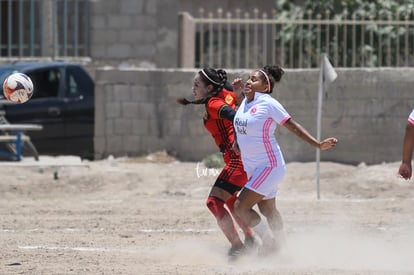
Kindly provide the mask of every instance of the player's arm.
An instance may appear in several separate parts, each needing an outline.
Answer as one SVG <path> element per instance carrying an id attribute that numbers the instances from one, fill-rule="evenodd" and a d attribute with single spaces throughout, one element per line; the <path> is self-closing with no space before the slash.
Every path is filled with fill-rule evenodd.
<path id="1" fill-rule="evenodd" d="M 406 128 L 403 145 L 403 153 L 402 162 L 405 163 L 409 163 L 411 166 L 412 154 L 414 146 L 414 124 L 412 124 L 409 122 L 408 121 Z"/>
<path id="2" fill-rule="evenodd" d="M 338 139 L 334 138 L 329 138 L 324 140 L 320 142 L 317 140 L 310 134 L 308 132 L 305 128 L 291 118 L 290 118 L 282 125 L 284 126 L 291 132 L 300 138 L 304 141 L 317 148 L 324 150 L 328 149 L 336 145 Z"/>
<path id="3" fill-rule="evenodd" d="M 233 123 L 233 120 L 236 114 L 236 111 L 228 105 L 224 105 L 226 104 L 222 105 L 220 109 L 219 110 L 219 118 L 227 119 Z"/>
<path id="4" fill-rule="evenodd" d="M 405 179 L 410 179 L 411 177 L 412 171 L 411 166 L 412 154 L 414 146 L 414 124 L 408 122 L 406 127 L 403 145 L 402 163 L 400 167 L 399 172 L 400 176 L 404 178 Z"/>
<path id="5" fill-rule="evenodd" d="M 235 117 L 236 112 L 232 107 L 224 102 L 224 100 L 216 98 L 212 98 L 208 101 L 207 105 L 207 109 L 212 119 L 226 119 L 233 123 L 234 115 Z"/>
<path id="6" fill-rule="evenodd" d="M 239 154 L 240 154 L 240 150 L 237 140 L 237 132 L 235 128 L 234 127 L 234 123 L 233 125 L 234 141 L 232 147 L 233 151 L 234 151 Z"/>

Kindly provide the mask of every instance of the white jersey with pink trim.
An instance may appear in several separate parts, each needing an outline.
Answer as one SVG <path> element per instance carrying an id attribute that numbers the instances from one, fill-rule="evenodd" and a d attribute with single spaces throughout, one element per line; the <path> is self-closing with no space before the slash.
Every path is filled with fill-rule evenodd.
<path id="1" fill-rule="evenodd" d="M 408 118 L 408 121 L 412 124 L 414 124 L 414 109 L 413 109 Z"/>
<path id="2" fill-rule="evenodd" d="M 252 101 L 248 103 L 246 97 L 242 102 L 235 116 L 233 123 L 237 136 L 237 140 L 241 153 L 243 165 L 249 179 L 257 167 L 276 167 L 279 165 L 284 165 L 284 161 L 283 156 L 274 134 L 277 124 L 283 125 L 290 117 L 282 105 L 268 94 L 256 92 L 255 97 Z"/>

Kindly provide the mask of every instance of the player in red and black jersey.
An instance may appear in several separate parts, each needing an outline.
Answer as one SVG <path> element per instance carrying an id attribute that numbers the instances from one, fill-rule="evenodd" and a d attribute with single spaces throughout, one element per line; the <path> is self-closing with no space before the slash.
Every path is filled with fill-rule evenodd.
<path id="1" fill-rule="evenodd" d="M 207 202 L 207 206 L 216 218 L 218 225 L 232 245 L 229 252 L 229 257 L 236 257 L 248 246 L 254 245 L 254 239 L 252 230 L 237 216 L 234 213 L 234 203 L 237 197 L 237 192 L 244 186 L 247 181 L 247 177 L 242 164 L 241 159 L 239 154 L 233 151 L 232 147 L 234 140 L 233 123 L 233 119 L 236 113 L 236 102 L 240 103 L 243 96 L 240 94 L 236 95 L 232 92 L 232 88 L 231 84 L 227 82 L 227 73 L 223 70 L 217 70 L 210 68 L 205 68 L 196 74 L 193 85 L 194 101 L 189 101 L 183 98 L 176 100 L 182 104 L 205 104 L 205 113 L 203 119 L 204 125 L 214 139 L 217 146 L 223 154 L 225 165 L 210 192 Z M 224 206 L 225 204 L 243 231 L 245 235 L 245 245 L 241 241 L 232 218 Z"/>

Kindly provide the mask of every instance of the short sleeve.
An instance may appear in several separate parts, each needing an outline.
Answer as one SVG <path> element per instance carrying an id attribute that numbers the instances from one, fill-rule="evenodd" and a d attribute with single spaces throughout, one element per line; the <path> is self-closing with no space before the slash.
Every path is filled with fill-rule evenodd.
<path id="1" fill-rule="evenodd" d="M 235 109 L 235 99 L 231 92 L 225 91 L 224 98 L 218 97 L 212 97 L 208 102 L 206 106 L 207 112 L 208 110 L 209 116 L 213 119 L 222 119 L 222 118 L 220 114 L 224 107 L 229 106 L 233 109 Z"/>
<path id="2" fill-rule="evenodd" d="M 206 108 L 210 118 L 215 119 L 220 119 L 220 113 L 222 108 L 228 105 L 223 101 L 223 99 L 215 97 L 212 97 L 208 102 Z"/>
<path id="3" fill-rule="evenodd" d="M 269 114 L 272 118 L 274 120 L 279 124 L 283 126 L 285 122 L 289 120 L 291 117 L 289 114 L 281 104 L 276 100 L 272 98 L 269 105 L 270 106 L 269 110 Z"/>
<path id="4" fill-rule="evenodd" d="M 408 118 L 408 122 L 409 122 L 414 125 L 414 109 L 413 109 Z"/>

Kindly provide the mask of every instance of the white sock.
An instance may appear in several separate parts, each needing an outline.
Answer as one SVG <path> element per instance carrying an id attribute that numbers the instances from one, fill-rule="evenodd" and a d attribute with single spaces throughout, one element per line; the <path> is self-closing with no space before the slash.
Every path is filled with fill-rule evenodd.
<path id="1" fill-rule="evenodd" d="M 263 243 L 264 243 L 273 239 L 272 233 L 271 232 L 266 223 L 265 223 L 262 218 L 259 223 L 256 226 L 252 227 L 253 231 L 260 237 Z"/>

